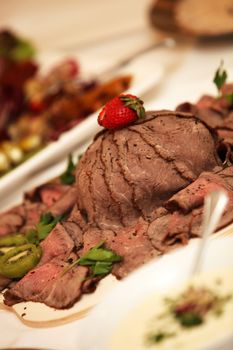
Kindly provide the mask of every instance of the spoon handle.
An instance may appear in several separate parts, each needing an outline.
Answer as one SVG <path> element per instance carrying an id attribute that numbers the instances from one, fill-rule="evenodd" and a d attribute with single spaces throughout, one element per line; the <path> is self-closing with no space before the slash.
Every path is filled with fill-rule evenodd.
<path id="1" fill-rule="evenodd" d="M 221 190 L 212 192 L 205 198 L 203 216 L 203 231 L 202 238 L 200 241 L 194 263 L 192 275 L 200 273 L 202 265 L 203 258 L 206 246 L 207 241 L 210 235 L 214 232 L 217 227 L 223 213 L 228 202 L 228 197 L 224 191 Z"/>

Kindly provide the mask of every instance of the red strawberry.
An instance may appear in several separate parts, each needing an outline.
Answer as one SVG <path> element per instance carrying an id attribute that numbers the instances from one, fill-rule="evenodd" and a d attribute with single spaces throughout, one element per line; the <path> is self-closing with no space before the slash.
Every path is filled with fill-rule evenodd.
<path id="1" fill-rule="evenodd" d="M 98 117 L 98 123 L 102 126 L 108 129 L 117 129 L 122 128 L 136 121 L 137 119 L 145 117 L 145 110 L 143 106 L 143 102 L 137 97 L 133 95 L 127 94 L 122 94 L 108 102 L 105 106 L 100 113 Z"/>

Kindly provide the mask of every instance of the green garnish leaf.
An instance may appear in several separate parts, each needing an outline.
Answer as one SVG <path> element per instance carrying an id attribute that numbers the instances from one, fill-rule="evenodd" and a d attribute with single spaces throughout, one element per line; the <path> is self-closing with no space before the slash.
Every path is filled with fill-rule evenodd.
<path id="1" fill-rule="evenodd" d="M 67 168 L 64 173 L 60 176 L 60 179 L 63 184 L 70 185 L 74 183 L 75 181 L 75 174 L 74 176 L 75 165 L 72 158 L 72 156 L 70 153 L 68 160 Z"/>
<path id="2" fill-rule="evenodd" d="M 116 254 L 110 250 L 103 248 L 104 244 L 104 242 L 101 242 L 101 243 L 91 249 L 79 259 L 79 264 L 82 264 L 86 262 L 100 262 L 100 261 L 104 262 L 108 262 L 112 263 L 113 262 L 117 262 L 121 260 L 121 257 Z"/>
<path id="3" fill-rule="evenodd" d="M 215 74 L 213 81 L 217 88 L 219 93 L 220 93 L 220 91 L 225 82 L 226 82 L 227 78 L 227 74 L 226 70 L 224 70 L 223 66 L 224 62 L 222 60 L 220 64 L 220 65 Z"/>
<path id="4" fill-rule="evenodd" d="M 75 261 L 64 271 L 63 275 L 72 268 L 77 265 L 86 266 L 90 267 L 91 271 L 92 272 L 91 277 L 103 276 L 106 275 L 111 272 L 113 265 L 113 263 L 122 261 L 122 257 L 118 255 L 114 252 L 104 247 L 104 243 L 103 241 L 99 243 L 99 244 L 92 248 L 81 257 Z"/>
<path id="5" fill-rule="evenodd" d="M 47 213 L 42 214 L 39 222 L 36 226 L 36 230 L 38 238 L 39 241 L 44 240 L 56 225 L 57 223 L 63 219 L 63 218 L 64 217 L 60 216 L 55 217 L 49 212 Z"/>
<path id="6" fill-rule="evenodd" d="M 173 337 L 177 334 L 163 331 L 158 331 L 158 332 L 154 334 L 150 334 L 147 339 L 150 344 L 156 343 L 160 343 L 166 339 L 172 337 Z"/>
<path id="7" fill-rule="evenodd" d="M 193 327 L 198 326 L 203 323 L 203 318 L 200 314 L 192 312 L 183 312 L 185 313 L 175 314 L 175 316 L 176 318 L 182 326 L 186 328 L 190 328 Z"/>
<path id="8" fill-rule="evenodd" d="M 112 267 L 112 263 L 111 262 L 107 262 L 99 261 L 93 265 L 91 269 L 92 271 L 92 275 L 95 276 L 99 276 L 109 274 L 107 273 L 111 272 Z"/>

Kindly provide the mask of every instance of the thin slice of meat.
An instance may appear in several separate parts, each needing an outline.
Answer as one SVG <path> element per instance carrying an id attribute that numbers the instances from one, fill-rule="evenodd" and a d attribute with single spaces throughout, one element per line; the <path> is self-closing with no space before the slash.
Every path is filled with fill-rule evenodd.
<path id="1" fill-rule="evenodd" d="M 136 224 L 129 227 L 120 229 L 116 232 L 109 230 L 100 230 L 96 228 L 91 228 L 84 233 L 84 246 L 83 250 L 79 252 L 80 256 L 81 256 L 87 251 L 102 241 L 104 241 L 107 247 L 122 257 L 122 262 L 114 264 L 112 273 L 119 279 L 124 277 L 136 268 L 150 260 L 153 257 L 158 255 L 159 253 L 152 245 L 147 235 L 148 223 L 141 218 L 140 218 Z"/>
<path id="2" fill-rule="evenodd" d="M 6 288 L 7 288 L 9 284 L 10 284 L 12 280 L 2 275 L 0 275 L 0 292 Z"/>
<path id="3" fill-rule="evenodd" d="M 0 216 L 0 236 L 12 233 L 14 233 L 18 232 L 25 222 L 25 208 L 24 204 L 21 204 L 11 209 L 6 212 L 3 212 Z"/>
<path id="4" fill-rule="evenodd" d="M 64 228 L 71 238 L 74 243 L 76 248 L 79 249 L 82 247 L 83 243 L 83 233 L 79 226 L 74 222 L 68 221 L 64 221 L 62 224 Z"/>
<path id="5" fill-rule="evenodd" d="M 200 100 L 197 104 L 193 104 L 188 102 L 183 103 L 177 106 L 176 110 L 182 112 L 186 112 L 191 113 L 207 124 L 209 127 L 213 128 L 220 127 L 222 126 L 224 122 L 223 113 L 220 109 L 215 109 L 211 107 L 210 103 L 205 103 L 207 102 L 203 100 Z"/>
<path id="6" fill-rule="evenodd" d="M 87 267 L 82 266 L 78 266 L 70 270 L 63 276 L 56 279 L 55 283 L 51 286 L 50 286 L 45 289 L 45 293 L 49 292 L 47 296 L 43 302 L 47 305 L 54 308 L 59 309 L 70 308 L 81 296 L 83 291 L 82 287 L 88 275 L 89 271 Z"/>
<path id="7" fill-rule="evenodd" d="M 115 264 L 114 265 L 112 273 L 119 279 L 120 279 L 126 276 L 131 272 L 142 265 L 160 254 L 160 252 L 152 246 L 147 234 L 148 227 L 148 223 L 143 220 L 144 219 L 139 219 L 137 223 L 133 226 L 119 231 L 114 239 L 109 239 L 106 236 L 106 243 L 108 247 L 114 251 L 123 258 L 122 262 Z"/>
<path id="8" fill-rule="evenodd" d="M 204 109 L 208 109 L 217 112 L 223 116 L 227 114 L 228 110 L 228 106 L 227 101 L 224 97 L 216 97 L 208 95 L 204 95 L 197 101 L 196 106 L 199 110 Z"/>
<path id="9" fill-rule="evenodd" d="M 171 249 L 171 244 L 173 247 L 177 244 L 186 244 L 191 237 L 196 237 L 201 235 L 201 229 L 204 199 L 207 194 L 215 190 L 223 189 L 229 197 L 229 201 L 226 209 L 217 228 L 217 230 L 224 227 L 233 222 L 233 166 L 214 173 L 205 172 L 193 183 L 185 189 L 180 191 L 169 200 L 166 205 L 167 211 L 153 220 L 150 224 L 148 230 L 148 235 L 154 247 L 164 253 Z"/>
<path id="10" fill-rule="evenodd" d="M 219 139 L 223 139 L 224 141 L 229 143 L 229 144 L 233 145 L 233 130 L 231 128 L 225 127 L 224 126 L 222 127 L 217 129 L 217 134 L 218 132 Z"/>
<path id="11" fill-rule="evenodd" d="M 25 223 L 21 231 L 26 231 L 29 229 L 34 228 L 36 224 L 40 221 L 41 214 L 45 212 L 46 210 L 46 208 L 44 204 L 42 203 L 32 203 L 28 201 L 26 201 L 24 202 L 25 214 Z"/>
<path id="12" fill-rule="evenodd" d="M 60 223 L 59 222 L 56 226 L 44 240 L 40 245 L 42 249 L 43 254 L 41 259 L 38 265 L 42 265 L 50 261 L 56 257 L 59 257 L 60 260 L 65 260 L 69 256 L 72 251 L 74 247 L 74 243 L 72 239 L 71 239 L 64 226 Z"/>
<path id="13" fill-rule="evenodd" d="M 55 259 L 31 271 L 25 276 L 12 288 L 4 293 L 4 301 L 6 305 L 10 306 L 25 300 L 28 301 L 40 302 L 57 309 L 61 309 L 71 307 L 80 297 L 82 293 L 82 285 L 88 274 L 88 268 L 82 266 L 74 267 L 64 274 L 63 273 L 69 264 Z"/>
<path id="14" fill-rule="evenodd" d="M 52 181 L 41 185 L 26 193 L 25 196 L 26 199 L 31 201 L 32 202 L 40 202 L 44 203 L 47 208 L 49 208 L 61 198 L 69 188 L 70 186 L 59 183 L 61 182 L 56 181 Z"/>
<path id="15" fill-rule="evenodd" d="M 62 224 L 74 242 L 75 245 L 78 250 L 82 247 L 83 243 L 83 231 L 85 230 L 86 222 L 77 207 L 77 205 L 75 205 L 71 213 L 67 219 L 67 220 L 62 222 Z"/>
<path id="16" fill-rule="evenodd" d="M 171 211 L 177 210 L 181 210 L 186 213 L 197 207 L 203 204 L 205 196 L 212 191 L 216 191 L 222 189 L 229 190 L 229 187 L 226 181 L 217 173 L 203 172 L 197 180 L 173 196 L 165 203 L 165 207 Z M 231 192 L 228 193 L 232 196 Z M 232 174 L 233 177 L 233 171 Z"/>
<path id="17" fill-rule="evenodd" d="M 190 229 L 191 215 L 180 214 L 180 213 L 176 211 L 172 213 L 168 212 L 164 215 L 152 221 L 149 226 L 147 233 L 153 247 L 162 253 L 165 253 L 170 250 L 170 246 L 173 245 L 176 247 L 178 245 L 184 245 L 188 242 L 190 235 Z"/>
<path id="18" fill-rule="evenodd" d="M 62 214 L 67 214 L 71 211 L 73 207 L 77 202 L 78 192 L 77 188 L 72 186 L 63 194 L 58 201 L 49 208 L 49 211 L 55 216 L 64 215 Z"/>

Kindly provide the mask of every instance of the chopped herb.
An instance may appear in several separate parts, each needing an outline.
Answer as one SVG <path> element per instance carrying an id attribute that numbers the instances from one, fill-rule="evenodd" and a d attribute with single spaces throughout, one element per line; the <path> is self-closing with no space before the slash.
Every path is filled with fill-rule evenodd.
<path id="1" fill-rule="evenodd" d="M 113 263 L 118 262 L 122 260 L 121 256 L 118 255 L 114 252 L 104 247 L 104 242 L 100 242 L 99 244 L 92 248 L 87 252 L 80 258 L 73 262 L 73 264 L 68 267 L 69 268 L 64 271 L 63 275 L 69 270 L 75 266 L 78 265 L 86 266 L 90 267 L 91 271 L 91 277 L 105 276 L 106 275 L 111 272 L 113 265 Z"/>
<path id="2" fill-rule="evenodd" d="M 75 181 L 75 174 L 74 176 L 75 165 L 72 158 L 72 156 L 70 153 L 68 160 L 67 168 L 63 174 L 60 177 L 61 182 L 64 184 L 70 185 L 74 183 Z"/>
<path id="3" fill-rule="evenodd" d="M 175 333 L 164 332 L 162 331 L 158 331 L 158 332 L 154 334 L 150 334 L 147 339 L 147 342 L 151 344 L 158 343 L 159 343 L 163 341 L 168 338 L 175 336 Z"/>
<path id="4" fill-rule="evenodd" d="M 49 234 L 56 225 L 57 223 L 63 219 L 63 218 L 64 217 L 60 216 L 55 217 L 49 212 L 47 213 L 42 214 L 39 222 L 36 226 L 36 230 L 38 235 L 39 242 L 40 241 L 46 238 L 48 234 Z"/>
<path id="5" fill-rule="evenodd" d="M 48 212 L 41 215 L 39 223 L 36 225 L 35 229 L 31 229 L 26 232 L 25 235 L 28 242 L 34 244 L 38 245 L 40 241 L 44 240 L 56 225 L 59 221 L 63 220 L 63 216 L 59 216 L 55 217 L 49 212 Z"/>
<path id="6" fill-rule="evenodd" d="M 221 61 L 220 65 L 215 74 L 213 81 L 218 89 L 219 95 L 221 95 L 220 91 L 225 82 L 226 82 L 227 78 L 227 74 L 226 70 L 223 69 L 223 65 L 224 63 L 225 62 Z"/>
<path id="7" fill-rule="evenodd" d="M 175 316 L 177 320 L 180 324 L 182 326 L 186 328 L 190 328 L 193 327 L 198 326 L 203 323 L 203 318 L 200 314 L 192 312 L 185 312 L 183 313 L 175 314 Z"/>

